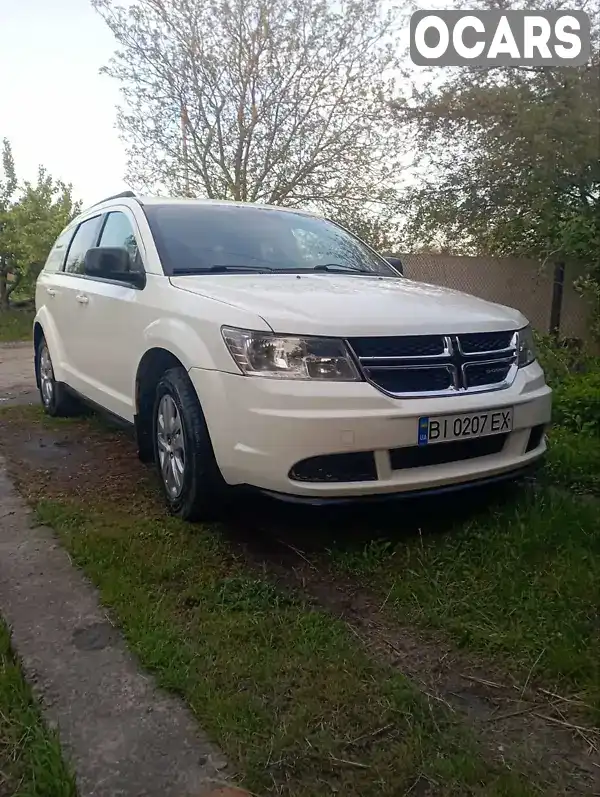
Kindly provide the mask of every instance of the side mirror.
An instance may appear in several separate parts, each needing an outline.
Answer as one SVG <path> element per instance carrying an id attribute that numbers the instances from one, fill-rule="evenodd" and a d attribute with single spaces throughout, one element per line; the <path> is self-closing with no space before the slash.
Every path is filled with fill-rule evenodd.
<path id="1" fill-rule="evenodd" d="M 84 258 L 84 274 L 92 277 L 110 279 L 143 288 L 146 282 L 145 273 L 131 270 L 131 260 L 128 250 L 123 247 L 94 247 L 87 251 Z"/>
<path id="2" fill-rule="evenodd" d="M 402 275 L 404 275 L 404 270 L 402 262 L 400 258 L 395 257 L 391 257 L 385 256 L 385 260 Z"/>

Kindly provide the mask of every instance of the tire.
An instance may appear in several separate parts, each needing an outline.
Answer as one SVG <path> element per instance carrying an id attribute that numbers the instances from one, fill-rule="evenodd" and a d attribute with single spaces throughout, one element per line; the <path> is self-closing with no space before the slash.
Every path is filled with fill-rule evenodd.
<path id="1" fill-rule="evenodd" d="M 205 419 L 196 393 L 185 370 L 181 366 L 167 370 L 157 385 L 153 412 L 152 435 L 156 466 L 166 503 L 170 513 L 187 521 L 207 521 L 217 519 L 223 507 L 223 501 L 227 486 L 218 468 Z"/>
<path id="2" fill-rule="evenodd" d="M 54 417 L 69 417 L 82 413 L 82 407 L 79 401 L 69 393 L 65 385 L 55 380 L 52 362 L 46 339 L 42 336 L 36 349 L 36 369 L 41 403 L 47 415 Z"/>

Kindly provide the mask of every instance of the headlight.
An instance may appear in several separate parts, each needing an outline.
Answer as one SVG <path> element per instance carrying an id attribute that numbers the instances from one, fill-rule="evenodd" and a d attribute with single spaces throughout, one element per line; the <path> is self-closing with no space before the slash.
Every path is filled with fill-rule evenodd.
<path id="1" fill-rule="evenodd" d="M 536 358 L 536 352 L 534 339 L 532 330 L 530 326 L 527 326 L 519 331 L 518 336 L 519 341 L 518 344 L 518 363 L 519 367 L 524 367 L 534 362 Z"/>
<path id="2" fill-rule="evenodd" d="M 343 341 L 333 338 L 306 337 L 282 337 L 267 333 L 224 327 L 222 331 L 224 340 L 233 358 L 244 375 L 253 376 L 299 379 L 313 379 L 343 381 L 360 381 L 361 377 L 350 357 Z"/>

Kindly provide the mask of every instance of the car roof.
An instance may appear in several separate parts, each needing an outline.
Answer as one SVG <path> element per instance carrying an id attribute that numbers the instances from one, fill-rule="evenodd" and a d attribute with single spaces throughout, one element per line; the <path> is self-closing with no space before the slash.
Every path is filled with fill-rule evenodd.
<path id="1" fill-rule="evenodd" d="M 81 212 L 81 216 L 90 212 L 100 210 L 116 204 L 130 204 L 135 201 L 143 206 L 171 205 L 169 206 L 226 207 L 254 208 L 262 210 L 273 210 L 281 212 L 297 213 L 308 216 L 318 216 L 319 214 L 303 209 L 263 203 L 213 199 L 178 197 L 167 197 L 147 195 L 137 195 L 130 191 L 125 192 L 107 198 L 87 207 Z"/>
<path id="2" fill-rule="evenodd" d="M 158 197 L 150 196 L 141 196 L 136 198 L 142 205 L 165 205 L 163 204 L 186 206 L 207 206 L 242 207 L 246 208 L 251 207 L 259 209 L 270 209 L 280 211 L 300 213 L 307 215 L 316 215 L 303 209 L 286 207 L 264 203 L 256 203 L 228 200 L 205 199 L 187 198 Z"/>

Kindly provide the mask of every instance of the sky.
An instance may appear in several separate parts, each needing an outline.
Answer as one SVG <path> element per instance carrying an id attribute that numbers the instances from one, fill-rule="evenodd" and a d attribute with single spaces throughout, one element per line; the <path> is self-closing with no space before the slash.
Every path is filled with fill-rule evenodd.
<path id="1" fill-rule="evenodd" d="M 118 84 L 108 76 L 99 74 L 100 68 L 107 63 L 115 48 L 114 38 L 102 19 L 92 8 L 88 0 L 0 0 L 0 139 L 7 137 L 12 143 L 18 178 L 35 179 L 39 165 L 43 165 L 52 176 L 73 184 L 75 198 L 80 199 L 87 205 L 127 188 L 124 178 L 126 163 L 125 152 L 115 127 L 116 106 L 119 102 Z"/>
<path id="2" fill-rule="evenodd" d="M 126 167 L 125 149 L 116 129 L 116 107 L 120 99 L 117 81 L 100 73 L 101 67 L 107 64 L 116 46 L 111 32 L 88 0 L 0 0 L 0 140 L 7 137 L 12 145 L 19 179 L 35 179 L 40 164 L 54 177 L 73 184 L 74 196 L 86 206 L 127 188 L 124 178 Z M 429 8 L 442 0 L 426 0 Z"/>

